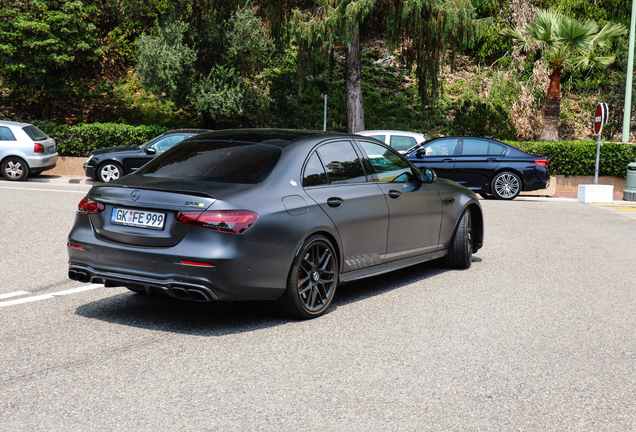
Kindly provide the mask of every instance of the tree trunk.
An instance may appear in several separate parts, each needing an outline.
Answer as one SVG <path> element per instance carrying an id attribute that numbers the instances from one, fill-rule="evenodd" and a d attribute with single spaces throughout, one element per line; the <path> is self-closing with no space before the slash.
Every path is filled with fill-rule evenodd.
<path id="1" fill-rule="evenodd" d="M 41 113 L 41 120 L 49 120 L 51 119 L 52 107 L 52 103 L 48 102 L 47 102 L 43 105 Z"/>
<path id="2" fill-rule="evenodd" d="M 560 109 L 560 101 L 561 97 L 560 86 L 560 75 L 562 70 L 562 66 L 555 66 L 550 78 L 550 86 L 548 90 L 546 104 L 544 114 L 544 126 L 539 138 L 540 141 L 558 141 L 558 129 Z"/>
<path id="3" fill-rule="evenodd" d="M 361 80 L 361 56 L 360 49 L 359 28 L 356 26 L 351 43 L 346 50 L 346 68 L 345 86 L 346 102 L 347 124 L 347 130 L 350 134 L 365 130 L 364 123 L 364 113 Z"/>

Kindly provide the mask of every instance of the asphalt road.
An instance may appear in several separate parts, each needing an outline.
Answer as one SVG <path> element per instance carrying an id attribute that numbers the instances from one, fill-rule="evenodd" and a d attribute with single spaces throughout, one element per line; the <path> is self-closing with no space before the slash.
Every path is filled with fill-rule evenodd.
<path id="1" fill-rule="evenodd" d="M 0 430 L 5 431 L 460 431 L 636 431 L 636 285 L 634 277 L 636 258 L 636 208 L 628 206 L 597 206 L 569 201 L 482 201 L 486 222 L 486 242 L 468 271 L 450 271 L 432 262 L 339 288 L 333 307 L 322 318 L 303 322 L 280 318 L 261 303 L 201 304 L 137 295 L 120 288 L 107 288 L 67 281 L 65 242 L 77 204 L 89 187 L 84 185 L 28 183 L 14 184 L 0 179 Z"/>

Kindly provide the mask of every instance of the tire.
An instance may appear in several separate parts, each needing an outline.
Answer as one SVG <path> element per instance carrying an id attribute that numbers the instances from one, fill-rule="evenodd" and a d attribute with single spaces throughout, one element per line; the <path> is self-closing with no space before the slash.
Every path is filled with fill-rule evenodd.
<path id="1" fill-rule="evenodd" d="M 521 191 L 522 187 L 522 182 L 518 175 L 511 172 L 501 172 L 494 177 L 491 184 L 491 191 L 496 199 L 511 200 L 517 197 Z"/>
<path id="2" fill-rule="evenodd" d="M 324 314 L 333 300 L 336 290 L 338 278 L 338 262 L 333 246 L 327 238 L 321 235 L 314 235 L 307 239 L 293 262 L 287 282 L 287 287 L 282 297 L 272 304 L 276 310 L 294 318 L 307 319 L 315 318 Z"/>
<path id="3" fill-rule="evenodd" d="M 472 216 L 470 209 L 466 209 L 462 215 L 454 233 L 449 250 L 449 253 L 446 258 L 446 263 L 448 267 L 458 269 L 466 269 L 470 267 L 472 262 L 473 247 Z"/>
<path id="4" fill-rule="evenodd" d="M 29 168 L 25 161 L 18 157 L 7 157 L 2 163 L 1 167 L 0 167 L 2 175 L 8 180 L 13 181 L 21 181 L 26 179 L 29 174 Z"/>
<path id="5" fill-rule="evenodd" d="M 109 161 L 101 164 L 98 169 L 97 174 L 97 179 L 102 182 L 109 182 L 113 180 L 116 180 L 124 175 L 123 168 L 118 162 Z"/>

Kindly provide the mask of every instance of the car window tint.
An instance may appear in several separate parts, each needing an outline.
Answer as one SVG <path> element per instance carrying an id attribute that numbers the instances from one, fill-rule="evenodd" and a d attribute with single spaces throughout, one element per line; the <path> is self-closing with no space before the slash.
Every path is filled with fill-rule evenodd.
<path id="1" fill-rule="evenodd" d="M 386 142 L 385 141 L 386 136 L 384 135 L 371 135 L 370 137 L 377 139 L 382 142 Z"/>
<path id="2" fill-rule="evenodd" d="M 247 143 L 238 141 L 211 140 L 203 141 L 186 142 L 169 150 L 136 171 L 133 175 L 201 181 L 215 181 L 237 183 L 257 183 L 265 179 L 277 162 L 281 152 L 280 148 L 262 144 Z"/>
<path id="3" fill-rule="evenodd" d="M 0 141 L 16 141 L 16 139 L 12 131 L 7 127 L 0 127 Z"/>
<path id="4" fill-rule="evenodd" d="M 49 138 L 45 133 L 35 126 L 31 125 L 23 127 L 23 131 L 33 140 L 36 141 L 41 140 L 45 140 Z"/>
<path id="5" fill-rule="evenodd" d="M 314 152 L 306 165 L 303 175 L 303 185 L 304 187 L 328 184 L 328 180 L 326 172 L 324 167 L 317 154 Z"/>
<path id="6" fill-rule="evenodd" d="M 186 136 L 179 134 L 174 134 L 172 135 L 168 135 L 160 139 L 151 146 L 158 152 L 162 152 L 167 150 L 172 147 L 176 144 L 184 140 Z"/>
<path id="7" fill-rule="evenodd" d="M 371 163 L 379 181 L 410 181 L 413 177 L 411 166 L 397 154 L 391 150 L 377 144 L 362 141 L 360 144 L 365 152 Z"/>
<path id="8" fill-rule="evenodd" d="M 463 146 L 462 155 L 488 155 L 488 141 L 476 139 L 464 138 L 463 142 Z"/>
<path id="9" fill-rule="evenodd" d="M 330 183 L 342 183 L 365 182 L 366 178 L 361 162 L 352 146 L 350 142 L 346 141 L 329 143 L 322 146 L 317 150 L 325 166 Z"/>
<path id="10" fill-rule="evenodd" d="M 489 147 L 488 154 L 491 155 L 502 155 L 506 152 L 506 147 L 502 145 L 492 142 L 489 143 Z"/>
<path id="11" fill-rule="evenodd" d="M 417 144 L 417 141 L 412 137 L 396 135 L 392 135 L 390 139 L 390 146 L 394 148 L 399 151 L 405 151 L 411 148 Z"/>
<path id="12" fill-rule="evenodd" d="M 453 138 L 449 138 L 447 139 L 439 139 L 432 142 L 428 144 L 424 147 L 424 154 L 427 156 L 434 156 L 453 155 L 459 139 Z"/>

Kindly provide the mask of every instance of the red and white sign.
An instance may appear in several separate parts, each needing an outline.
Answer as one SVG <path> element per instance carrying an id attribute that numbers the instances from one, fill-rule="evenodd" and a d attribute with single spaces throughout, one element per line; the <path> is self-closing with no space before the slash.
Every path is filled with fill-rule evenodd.
<path id="1" fill-rule="evenodd" d="M 598 135 L 601 133 L 603 125 L 606 123 L 609 115 L 609 111 L 608 107 L 606 103 L 598 103 L 595 110 L 594 115 L 594 134 Z"/>

